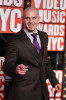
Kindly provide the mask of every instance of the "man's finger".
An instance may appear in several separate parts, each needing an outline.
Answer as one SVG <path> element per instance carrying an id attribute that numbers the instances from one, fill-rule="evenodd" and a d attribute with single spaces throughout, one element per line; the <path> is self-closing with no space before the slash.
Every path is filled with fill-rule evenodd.
<path id="1" fill-rule="evenodd" d="M 27 68 L 29 67 L 22 64 L 20 64 L 19 67 L 23 69 L 23 68 Z"/>
<path id="2" fill-rule="evenodd" d="M 23 75 L 27 74 L 25 73 L 27 72 L 22 71 L 18 74 Z"/>
<path id="3" fill-rule="evenodd" d="M 23 67 L 23 71 L 28 71 L 28 69 L 24 68 Z"/>

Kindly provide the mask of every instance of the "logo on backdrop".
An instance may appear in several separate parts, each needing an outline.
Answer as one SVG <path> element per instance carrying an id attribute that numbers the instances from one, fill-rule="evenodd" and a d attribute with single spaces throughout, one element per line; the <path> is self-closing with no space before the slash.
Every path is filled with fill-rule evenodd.
<path id="1" fill-rule="evenodd" d="M 23 12 L 24 0 L 0 0 L 0 33 L 15 33 L 19 31 L 20 31 L 20 30 L 22 27 L 22 18 Z"/>

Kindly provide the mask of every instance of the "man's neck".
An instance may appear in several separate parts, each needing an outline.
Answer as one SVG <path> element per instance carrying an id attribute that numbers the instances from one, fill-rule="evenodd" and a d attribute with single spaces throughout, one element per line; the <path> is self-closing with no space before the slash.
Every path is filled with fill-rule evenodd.
<path id="1" fill-rule="evenodd" d="M 23 30 L 29 33 L 38 33 L 36 28 L 35 32 L 31 31 L 30 31 L 24 27 L 23 26 Z"/>

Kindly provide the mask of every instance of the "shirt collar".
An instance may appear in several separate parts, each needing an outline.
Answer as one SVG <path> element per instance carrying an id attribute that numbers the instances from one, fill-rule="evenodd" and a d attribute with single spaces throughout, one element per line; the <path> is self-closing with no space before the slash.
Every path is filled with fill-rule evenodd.
<path id="1" fill-rule="evenodd" d="M 34 33 L 30 32 L 24 27 L 23 29 L 25 33 L 29 36 Z M 37 29 L 35 33 L 37 33 L 38 36 L 38 31 Z"/>

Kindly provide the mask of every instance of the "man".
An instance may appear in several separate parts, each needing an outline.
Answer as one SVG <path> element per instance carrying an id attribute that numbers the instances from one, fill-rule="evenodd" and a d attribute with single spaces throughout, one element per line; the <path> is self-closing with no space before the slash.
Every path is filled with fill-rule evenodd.
<path id="1" fill-rule="evenodd" d="M 7 47 L 7 51 L 4 64 L 3 67 L 3 71 L 4 69 L 5 74 L 10 76 L 14 78 L 13 79 L 11 90 L 10 89 L 8 100 L 49 100 L 49 95 L 46 83 L 46 82 L 47 77 L 50 81 L 53 87 L 55 86 L 57 93 L 60 89 L 60 86 L 56 78 L 55 79 L 55 75 L 51 68 L 49 60 L 47 54 L 47 47 L 48 37 L 46 33 L 41 31 L 39 31 L 37 30 L 37 26 L 39 22 L 40 17 L 39 16 L 37 9 L 30 7 L 29 7 L 24 10 L 23 19 L 23 29 L 21 30 L 16 34 L 10 38 L 8 40 Z M 36 32 L 36 36 L 35 34 Z"/>

